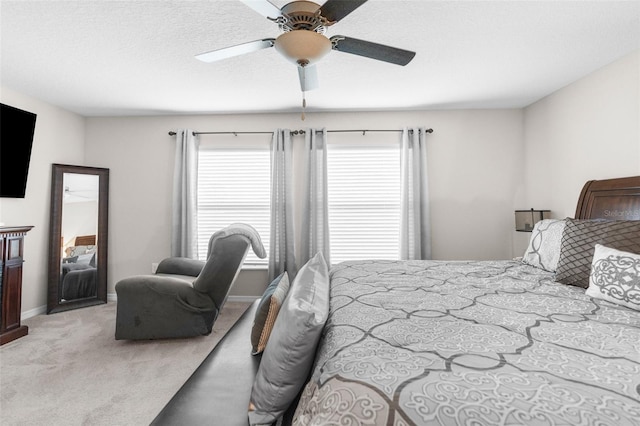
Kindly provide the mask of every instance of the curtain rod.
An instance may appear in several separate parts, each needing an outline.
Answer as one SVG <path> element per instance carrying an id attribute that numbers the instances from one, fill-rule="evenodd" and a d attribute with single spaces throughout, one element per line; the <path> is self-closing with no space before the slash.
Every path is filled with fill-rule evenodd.
<path id="1" fill-rule="evenodd" d="M 193 136 L 199 135 L 222 134 L 232 134 L 236 136 L 240 134 L 273 134 L 273 131 L 245 131 L 241 132 L 229 131 L 220 131 L 218 132 L 192 132 Z M 348 130 L 327 130 L 327 133 L 339 133 L 356 132 L 360 132 L 364 135 L 368 132 L 402 132 L 402 130 L 396 129 L 360 129 L 358 130 L 352 129 Z M 290 132 L 294 135 L 303 134 L 307 132 L 304 130 L 294 130 Z M 175 136 L 177 132 L 171 131 L 167 132 L 171 136 Z M 425 130 L 426 133 L 433 133 L 433 129 L 430 128 Z"/>

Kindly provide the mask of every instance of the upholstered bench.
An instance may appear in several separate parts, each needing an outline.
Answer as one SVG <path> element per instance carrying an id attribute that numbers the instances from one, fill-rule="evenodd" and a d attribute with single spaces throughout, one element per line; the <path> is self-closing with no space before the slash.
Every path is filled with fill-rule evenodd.
<path id="1" fill-rule="evenodd" d="M 211 352 L 151 423 L 153 425 L 175 425 L 186 426 L 193 425 L 248 426 L 248 409 L 252 386 L 259 366 L 260 356 L 253 356 L 250 338 L 255 313 L 259 300 L 251 305 L 214 348 Z"/>
<path id="2" fill-rule="evenodd" d="M 263 397 L 260 392 L 266 393 L 269 397 L 273 395 L 271 388 L 265 391 L 263 383 L 268 372 L 261 370 L 261 362 L 265 362 L 264 369 L 271 365 L 270 371 L 282 371 L 281 365 L 272 363 L 286 362 L 287 358 L 263 358 L 262 352 L 266 347 L 266 338 L 271 342 L 273 353 L 285 352 L 292 353 L 292 346 L 264 331 L 271 330 L 268 326 L 274 307 L 279 310 L 280 304 L 287 301 L 289 293 L 296 302 L 292 302 L 294 309 L 285 304 L 285 313 L 292 312 L 299 313 L 297 301 L 304 300 L 297 290 L 287 293 L 289 286 L 288 274 L 283 273 L 272 281 L 261 298 L 252 304 L 229 330 L 195 371 L 150 424 L 161 425 L 200 426 L 204 425 L 237 426 L 249 426 L 249 411 L 250 399 Z M 256 421 L 263 422 L 278 418 L 278 425 L 290 426 L 303 389 L 298 390 L 294 388 L 293 392 L 298 392 L 282 402 L 278 401 L 277 413 L 270 414 L 270 419 Z M 316 282 L 310 277 L 315 277 L 318 267 L 314 264 L 310 266 L 305 265 L 298 273 L 298 277 L 305 282 L 298 287 L 303 290 Z M 282 380 L 269 381 L 269 386 L 277 390 L 285 391 L 292 378 L 288 376 Z M 289 321 L 296 321 L 288 318 L 284 320 L 285 328 L 280 330 L 282 336 L 289 336 Z M 305 378 L 301 376 L 295 366 L 290 366 L 292 374 L 297 372 L 299 384 L 303 384 Z M 304 344 L 307 344 L 308 334 L 304 333 Z M 306 324 L 312 322 L 302 318 L 301 322 Z M 327 267 L 321 255 L 316 255 L 322 262 Z M 323 276 L 328 280 L 328 269 Z M 252 395 L 253 386 L 258 390 Z M 255 418 L 257 410 L 251 413 Z"/>

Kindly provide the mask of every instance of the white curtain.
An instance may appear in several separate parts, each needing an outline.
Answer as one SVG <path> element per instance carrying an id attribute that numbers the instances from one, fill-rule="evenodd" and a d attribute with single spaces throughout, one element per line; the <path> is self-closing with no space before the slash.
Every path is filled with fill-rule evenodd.
<path id="1" fill-rule="evenodd" d="M 278 129 L 273 136 L 271 146 L 271 212 L 270 245 L 268 274 L 269 282 L 286 270 L 291 279 L 296 276 L 295 252 L 293 220 L 293 177 L 292 173 L 293 159 L 291 132 L 287 129 Z"/>
<path id="2" fill-rule="evenodd" d="M 198 253 L 197 228 L 197 183 L 198 149 L 199 141 L 191 129 L 176 130 L 176 144 L 174 170 L 173 191 L 172 231 L 171 250 L 171 255 L 180 257 L 197 258 Z"/>
<path id="3" fill-rule="evenodd" d="M 401 173 L 402 177 L 401 200 L 400 249 L 400 259 L 406 260 L 425 259 L 431 259 L 431 240 L 429 194 L 428 184 L 427 161 L 426 133 L 424 128 L 415 128 L 409 129 L 405 128 L 402 133 L 401 144 Z"/>
<path id="4" fill-rule="evenodd" d="M 301 238 L 300 258 L 298 263 L 300 267 L 318 252 L 322 252 L 326 261 L 330 266 L 330 256 L 327 187 L 327 154 L 326 150 L 327 138 L 326 129 L 317 130 L 308 128 L 305 134 L 305 140 L 303 180 L 304 187 Z"/>

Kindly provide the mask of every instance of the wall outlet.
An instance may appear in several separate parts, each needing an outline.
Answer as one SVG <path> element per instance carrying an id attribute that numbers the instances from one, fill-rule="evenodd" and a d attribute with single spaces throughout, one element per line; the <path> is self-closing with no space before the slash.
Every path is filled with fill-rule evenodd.
<path id="1" fill-rule="evenodd" d="M 151 271 L 154 275 L 155 274 L 158 267 L 158 263 L 152 263 L 151 266 Z"/>

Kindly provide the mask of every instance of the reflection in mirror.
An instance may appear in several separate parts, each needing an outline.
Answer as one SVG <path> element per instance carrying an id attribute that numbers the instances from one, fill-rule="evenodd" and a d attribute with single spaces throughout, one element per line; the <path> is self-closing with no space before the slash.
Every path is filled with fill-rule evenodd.
<path id="1" fill-rule="evenodd" d="M 97 248 L 96 244 L 98 221 L 99 185 L 99 177 L 96 175 L 76 173 L 63 173 L 63 180 L 64 191 L 63 196 L 62 218 L 61 253 L 62 258 L 60 282 L 61 290 L 60 299 L 61 303 L 73 300 L 97 296 Z"/>
<path id="2" fill-rule="evenodd" d="M 108 203 L 108 169 L 89 167 L 53 164 L 52 169 L 52 184 L 49 271 L 48 314 L 98 304 L 106 303 L 107 221 Z"/>

